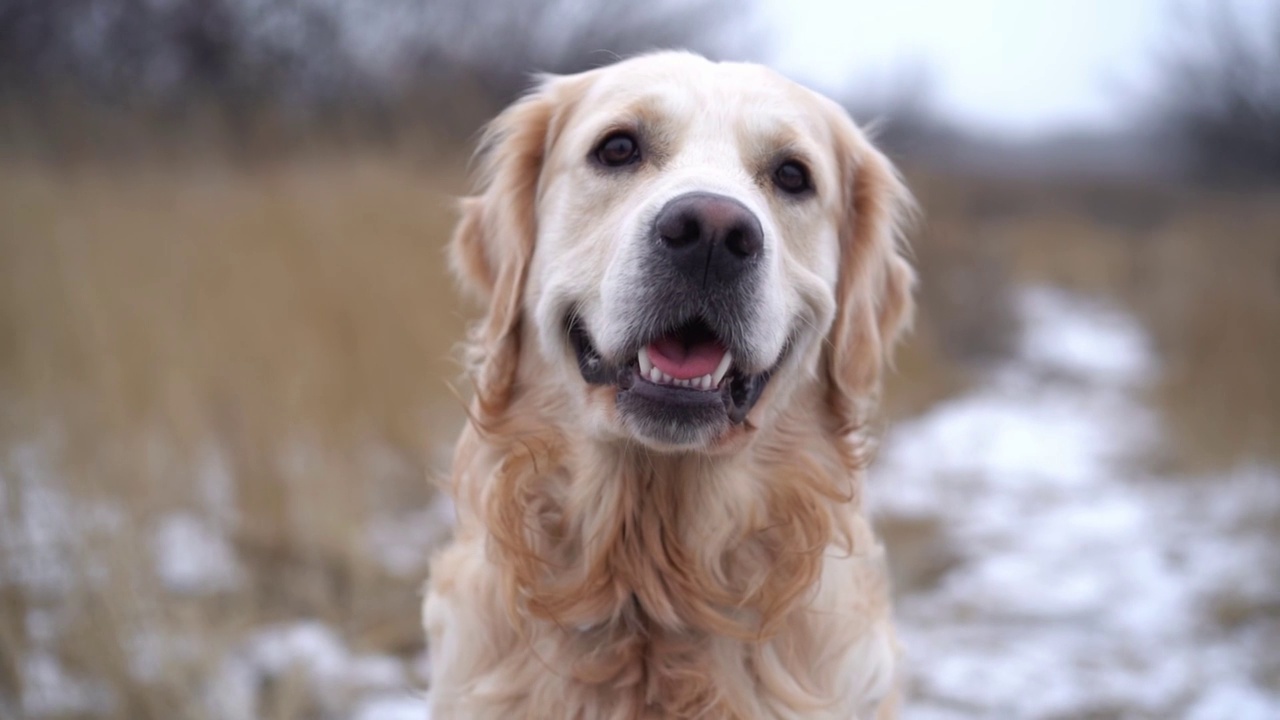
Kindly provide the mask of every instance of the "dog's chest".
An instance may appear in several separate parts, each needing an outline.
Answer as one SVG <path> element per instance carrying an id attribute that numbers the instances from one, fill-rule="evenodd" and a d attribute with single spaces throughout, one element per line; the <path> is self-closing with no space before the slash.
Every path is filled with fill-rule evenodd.
<path id="1" fill-rule="evenodd" d="M 561 636 L 562 652 L 570 658 L 566 680 L 575 686 L 566 696 L 578 696 L 585 687 L 595 696 L 585 707 L 614 706 L 613 718 L 656 718 L 695 717 L 713 720 L 733 720 L 759 717 L 749 709 L 760 705 L 753 656 L 757 653 L 748 643 L 720 638 L 697 631 L 673 632 L 657 627 L 644 617 L 637 601 L 633 612 L 616 624 L 564 631 Z"/>

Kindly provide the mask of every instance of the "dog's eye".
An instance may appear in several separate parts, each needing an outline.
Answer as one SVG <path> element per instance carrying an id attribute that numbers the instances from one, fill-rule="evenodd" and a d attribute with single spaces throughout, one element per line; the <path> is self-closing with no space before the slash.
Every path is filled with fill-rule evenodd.
<path id="1" fill-rule="evenodd" d="M 774 172 L 773 179 L 778 188 L 790 194 L 800 194 L 812 189 L 812 186 L 809 173 L 806 167 L 797 161 L 788 161 L 781 164 Z"/>
<path id="2" fill-rule="evenodd" d="M 637 162 L 640 158 L 639 146 L 636 140 L 631 134 L 624 132 L 615 132 L 604 139 L 597 147 L 594 153 L 595 157 L 601 164 L 611 167 L 619 167 Z"/>

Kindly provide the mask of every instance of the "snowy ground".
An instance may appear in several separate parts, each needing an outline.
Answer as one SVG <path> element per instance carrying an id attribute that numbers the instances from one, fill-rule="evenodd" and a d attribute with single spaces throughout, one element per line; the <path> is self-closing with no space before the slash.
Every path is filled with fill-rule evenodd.
<path id="1" fill-rule="evenodd" d="M 900 575 L 899 623 L 912 679 L 907 719 L 1108 717 L 1280 719 L 1280 557 L 1273 543 L 1280 511 L 1280 476 L 1261 467 L 1212 478 L 1158 477 L 1142 467 L 1160 432 L 1157 419 L 1140 402 L 1144 381 L 1158 371 L 1141 327 L 1116 310 L 1050 289 L 1030 289 L 1019 297 L 1025 330 L 1017 353 L 975 389 L 887 432 L 867 493 Z M 428 658 L 406 660 L 349 650 L 336 630 L 312 619 L 261 627 L 230 649 L 208 681 L 206 704 L 227 720 L 254 718 L 261 688 L 284 676 L 302 676 L 321 710 L 359 720 L 424 720 Z M 122 521 L 109 506 L 79 506 L 49 483 L 35 452 L 13 456 L 0 486 L 22 502 L 24 523 L 0 528 L 2 576 L 44 593 L 57 593 L 71 581 L 51 529 L 101 526 L 108 531 Z M 225 498 L 214 497 L 208 514 L 181 513 L 161 518 L 151 530 L 152 562 L 159 580 L 175 596 L 217 593 L 242 583 L 242 570 L 226 535 Z M 38 717 L 110 706 L 110 689 L 69 672 L 51 650 L 61 625 L 56 611 L 38 610 L 26 620 L 33 646 L 24 662 L 24 716 Z M 450 509 L 442 505 L 377 522 L 367 533 L 389 572 L 417 581 L 428 547 L 440 540 Z M 144 676 L 183 649 L 182 638 L 141 637 L 131 647 L 133 671 Z M 211 472 L 211 494 L 227 483 Z"/>
<path id="2" fill-rule="evenodd" d="M 977 389 L 887 433 L 868 493 L 878 519 L 887 526 L 934 529 L 914 554 L 939 566 L 935 579 L 905 590 L 898 613 L 913 678 L 908 718 L 1180 717 L 1280 719 L 1280 558 L 1273 544 L 1280 511 L 1280 476 L 1258 467 L 1215 478 L 1154 478 L 1136 461 L 1158 435 L 1156 420 L 1138 401 L 1144 378 L 1152 377 L 1153 364 L 1142 329 L 1122 313 L 1048 289 L 1032 289 L 1022 295 L 1024 333 L 1018 353 Z"/>
<path id="3" fill-rule="evenodd" d="M 102 500 L 88 501 L 66 491 L 48 460 L 59 453 L 53 433 L 44 444 L 29 443 L 0 461 L 0 594 L 11 584 L 21 587 L 29 602 L 24 627 L 27 645 L 19 666 L 22 684 L 20 703 L 0 689 L 0 718 L 92 717 L 117 711 L 119 699 L 111 685 L 102 678 L 72 668 L 59 653 L 83 609 L 75 601 L 93 589 L 118 588 L 92 559 L 103 540 L 136 537 L 143 542 L 140 571 L 150 571 L 165 596 L 139 596 L 118 608 L 120 628 L 135 628 L 121 649 L 133 680 L 147 684 L 163 677 L 168 666 L 213 660 L 199 696 L 189 698 L 194 712 L 204 708 L 212 720 L 258 720 L 269 689 L 296 681 L 319 717 L 356 720 L 426 720 L 424 691 L 429 679 L 428 657 L 407 658 L 352 650 L 336 629 L 310 617 L 260 625 L 243 636 L 211 648 L 207 636 L 158 632 L 154 622 L 129 616 L 146 613 L 147 603 L 197 599 L 216 600 L 240 589 L 246 574 L 229 537 L 234 514 L 230 477 L 216 452 L 210 454 L 198 479 L 206 501 L 200 511 L 185 510 L 159 516 L 147 527 L 125 529 L 125 510 Z M 367 530 L 368 549 L 390 574 L 405 578 L 406 592 L 415 592 L 425 576 L 428 554 L 447 534 L 453 508 L 443 500 L 428 507 L 378 518 Z"/>

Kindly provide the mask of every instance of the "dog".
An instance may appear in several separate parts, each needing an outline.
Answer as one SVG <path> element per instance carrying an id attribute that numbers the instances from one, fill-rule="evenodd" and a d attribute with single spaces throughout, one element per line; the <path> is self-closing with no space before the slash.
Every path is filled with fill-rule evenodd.
<path id="1" fill-rule="evenodd" d="M 900 675 L 883 552 L 862 509 L 861 486 L 874 443 L 870 426 L 891 349 L 912 318 L 914 277 L 902 235 L 914 203 L 894 168 L 837 104 L 756 64 L 714 62 L 685 52 L 660 52 L 574 75 L 546 77 L 489 124 L 478 149 L 478 193 L 464 199 L 450 251 L 455 273 L 488 307 L 469 332 L 467 362 L 475 394 L 453 461 L 450 489 L 457 509 L 456 537 L 433 557 L 423 613 L 434 665 L 430 701 L 434 719 L 867 718 L 893 715 Z"/>

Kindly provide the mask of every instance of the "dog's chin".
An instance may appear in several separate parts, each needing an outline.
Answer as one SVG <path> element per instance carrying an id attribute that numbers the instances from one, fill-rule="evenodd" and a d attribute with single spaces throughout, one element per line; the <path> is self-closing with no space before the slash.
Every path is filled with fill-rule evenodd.
<path id="1" fill-rule="evenodd" d="M 719 393 L 663 386 L 640 378 L 637 374 L 629 388 L 619 385 L 616 401 L 617 412 L 622 421 L 638 440 L 661 449 L 695 449 L 708 446 L 730 429 L 731 423 Z"/>
<path id="2" fill-rule="evenodd" d="M 645 338 L 634 343 L 640 349 L 627 354 L 627 360 L 609 362 L 604 359 L 581 323 L 572 318 L 567 322 L 569 340 L 583 380 L 590 385 L 614 389 L 617 415 L 626 430 L 634 439 L 651 448 L 666 451 L 706 450 L 744 424 L 786 354 L 785 350 L 774 365 L 767 370 L 754 372 L 737 367 L 734 362 L 732 349 L 725 347 L 710 327 L 700 320 L 689 321 L 657 338 Z M 659 348 L 669 348 L 669 355 L 680 355 L 682 345 L 687 352 L 687 357 L 675 360 L 660 354 Z"/>

